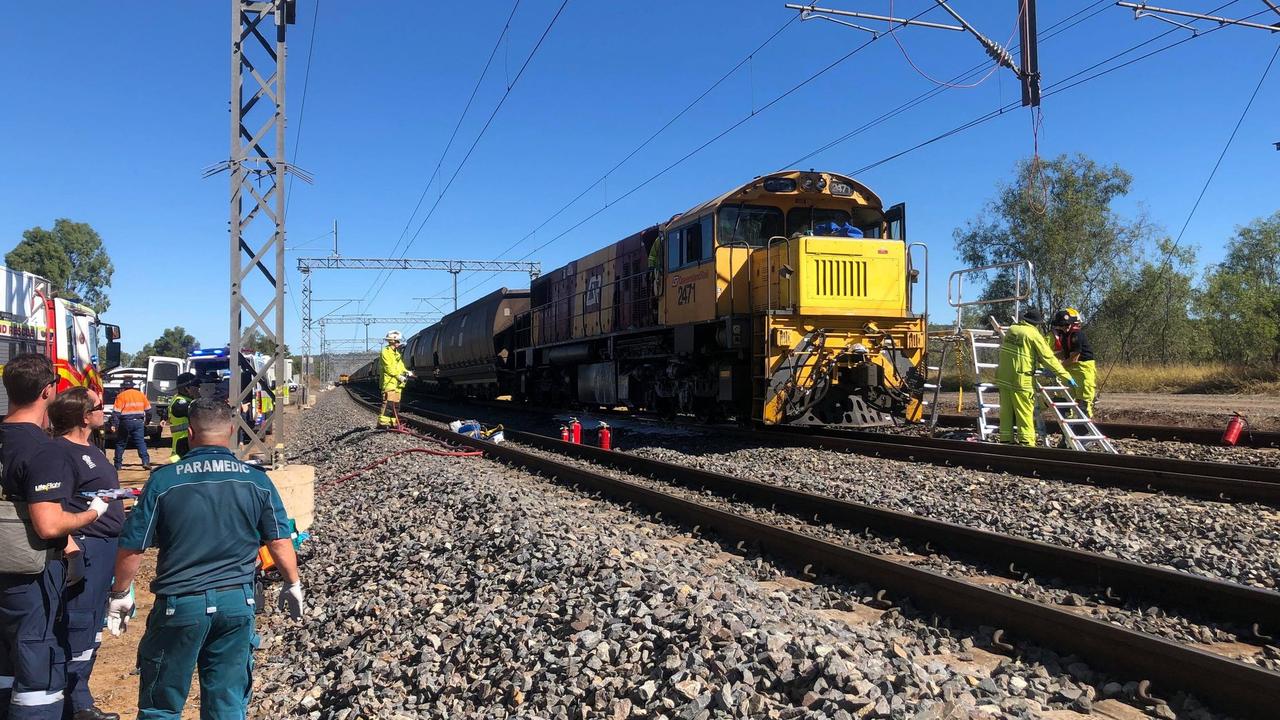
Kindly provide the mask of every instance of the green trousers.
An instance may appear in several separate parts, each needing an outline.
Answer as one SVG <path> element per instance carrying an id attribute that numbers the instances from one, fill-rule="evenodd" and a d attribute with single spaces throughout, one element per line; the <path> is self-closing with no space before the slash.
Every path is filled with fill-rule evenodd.
<path id="1" fill-rule="evenodd" d="M 140 676 L 138 720 L 179 720 L 189 692 L 193 669 L 200 668 L 200 720 L 245 720 L 251 689 L 252 653 L 259 641 L 255 631 L 254 596 L 252 584 L 188 595 L 159 596 L 147 620 L 147 628 L 137 653 Z"/>
<path id="2" fill-rule="evenodd" d="M 1097 375 L 1096 368 L 1096 361 L 1090 360 L 1074 363 L 1067 363 L 1066 368 L 1077 384 L 1077 388 L 1072 390 L 1072 394 L 1087 416 L 1093 417 L 1093 405 L 1096 394 Z"/>
<path id="3" fill-rule="evenodd" d="M 1015 443 L 1033 447 L 1036 443 L 1035 412 L 1035 398 L 1034 391 L 1017 391 L 1000 387 L 999 392 L 999 438 L 1002 443 Z"/>

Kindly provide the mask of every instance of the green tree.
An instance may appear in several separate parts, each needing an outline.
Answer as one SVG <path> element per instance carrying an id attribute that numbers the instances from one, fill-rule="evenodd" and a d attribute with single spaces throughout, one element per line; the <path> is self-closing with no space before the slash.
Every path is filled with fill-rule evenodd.
<path id="1" fill-rule="evenodd" d="M 24 231 L 22 240 L 5 257 L 5 263 L 11 269 L 29 272 L 45 277 L 62 293 L 74 296 L 99 313 L 106 311 L 110 304 L 107 295 L 114 269 L 98 234 L 90 225 L 62 218 L 56 220 L 52 231 L 37 227 Z"/>
<path id="2" fill-rule="evenodd" d="M 1116 165 L 1105 167 L 1082 155 L 1062 155 L 1046 162 L 1023 161 L 1018 164 L 1013 181 L 1000 187 L 981 215 L 954 232 L 956 248 L 963 261 L 974 267 L 1028 259 L 1034 265 L 1036 281 L 1031 303 L 1047 311 L 1069 305 L 1089 318 L 1118 279 L 1124 277 L 1153 232 L 1145 217 L 1123 218 L 1112 208 L 1112 203 L 1129 192 L 1132 176 Z M 1010 280 L 1007 273 L 993 273 L 983 297 L 997 297 Z"/>
<path id="3" fill-rule="evenodd" d="M 262 354 L 274 354 L 274 349 L 272 343 L 268 342 L 267 337 L 260 332 L 254 331 L 247 346 L 254 352 Z M 286 343 L 283 348 L 283 355 L 288 358 L 291 354 Z"/>
<path id="4" fill-rule="evenodd" d="M 1092 320 L 1089 336 L 1096 352 L 1103 356 L 1128 362 L 1156 362 L 1164 364 L 1193 360 L 1207 356 L 1198 329 L 1200 323 L 1194 316 L 1199 298 L 1195 283 L 1195 253 L 1193 249 L 1176 247 L 1168 237 L 1156 244 L 1158 252 L 1154 260 L 1143 260 L 1136 270 L 1113 285 Z"/>
<path id="5" fill-rule="evenodd" d="M 1199 305 L 1212 346 L 1219 359 L 1233 363 L 1280 362 L 1280 211 L 1267 218 L 1258 219 L 1246 226 L 1237 228 L 1236 236 L 1228 242 L 1226 258 L 1207 272 L 1204 289 Z"/>
<path id="6" fill-rule="evenodd" d="M 181 326 L 164 329 L 161 335 L 154 341 L 146 344 L 135 354 L 131 356 L 130 367 L 146 367 L 148 358 L 152 356 L 187 358 L 192 350 L 198 347 L 197 341 Z"/>

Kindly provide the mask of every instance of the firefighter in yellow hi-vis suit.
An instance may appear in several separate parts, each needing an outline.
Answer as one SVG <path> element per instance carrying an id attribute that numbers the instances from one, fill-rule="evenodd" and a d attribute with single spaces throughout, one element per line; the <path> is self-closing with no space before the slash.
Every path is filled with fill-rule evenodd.
<path id="1" fill-rule="evenodd" d="M 1022 314 L 1021 320 L 1008 328 L 1001 343 L 996 378 L 999 393 L 1000 413 L 999 434 L 1000 442 L 1034 446 L 1036 441 L 1034 375 L 1038 367 L 1046 367 L 1074 389 L 1076 382 L 1055 356 L 1052 347 L 1036 325 L 1044 320 L 1039 310 L 1029 309 Z"/>
<path id="2" fill-rule="evenodd" d="M 383 401 L 378 419 L 377 428 L 394 428 L 398 422 L 398 408 L 401 398 L 401 394 L 411 373 L 406 369 L 400 352 L 401 332 L 393 330 L 385 336 L 386 345 L 381 352 L 379 360 L 380 376 L 380 386 L 383 396 Z"/>

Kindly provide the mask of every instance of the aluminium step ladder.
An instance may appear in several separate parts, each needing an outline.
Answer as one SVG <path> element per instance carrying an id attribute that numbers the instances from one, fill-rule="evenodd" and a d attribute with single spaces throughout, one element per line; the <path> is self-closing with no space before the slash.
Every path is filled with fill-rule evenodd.
<path id="1" fill-rule="evenodd" d="M 994 373 L 998 366 L 1000 342 L 1006 329 L 990 316 L 991 330 L 968 329 L 964 331 L 969 343 L 975 378 L 975 390 L 979 407 L 978 422 L 980 438 L 984 441 L 995 441 L 998 436 L 999 412 L 1000 407 L 997 384 L 983 380 L 981 374 L 984 370 Z M 1065 441 L 1070 448 L 1079 451 L 1097 450 L 1113 454 L 1119 454 L 1110 441 L 1086 414 L 1072 395 L 1068 386 L 1060 384 L 1055 378 L 1047 385 L 1038 373 L 1032 378 L 1045 405 L 1051 408 Z"/>
<path id="2" fill-rule="evenodd" d="M 1072 395 L 1068 386 L 1060 384 L 1055 378 L 1052 384 L 1045 384 L 1037 375 L 1036 384 L 1044 401 L 1052 410 L 1058 423 L 1063 438 L 1071 449 L 1082 451 L 1093 449 L 1112 454 L 1119 454 L 1110 441 L 1084 412 Z"/>
<path id="3" fill-rule="evenodd" d="M 995 441 L 998 432 L 999 406 L 998 386 L 994 383 L 984 380 L 983 375 L 984 371 L 993 376 L 998 366 L 998 357 L 1002 330 L 964 329 L 964 334 L 968 342 L 974 377 L 974 389 L 978 405 L 978 420 L 979 438 L 983 441 Z M 992 319 L 994 327 L 999 327 Z"/>

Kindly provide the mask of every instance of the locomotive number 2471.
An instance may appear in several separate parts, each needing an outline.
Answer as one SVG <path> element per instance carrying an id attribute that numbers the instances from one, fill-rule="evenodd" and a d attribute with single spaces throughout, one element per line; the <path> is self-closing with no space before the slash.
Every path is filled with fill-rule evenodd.
<path id="1" fill-rule="evenodd" d="M 695 283 L 688 283 L 678 287 L 677 294 L 677 304 L 681 305 L 692 304 L 695 300 Z"/>

